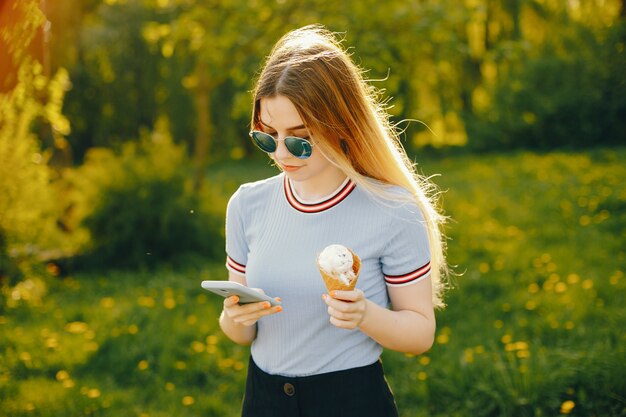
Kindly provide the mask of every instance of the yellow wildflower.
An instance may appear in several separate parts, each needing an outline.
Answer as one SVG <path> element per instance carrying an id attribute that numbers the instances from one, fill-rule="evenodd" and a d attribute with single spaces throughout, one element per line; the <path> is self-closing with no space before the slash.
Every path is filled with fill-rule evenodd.
<path id="1" fill-rule="evenodd" d="M 575 405 L 574 401 L 568 400 L 564 402 L 563 402 L 560 409 L 560 413 L 563 414 L 569 414 L 574 409 Z"/>

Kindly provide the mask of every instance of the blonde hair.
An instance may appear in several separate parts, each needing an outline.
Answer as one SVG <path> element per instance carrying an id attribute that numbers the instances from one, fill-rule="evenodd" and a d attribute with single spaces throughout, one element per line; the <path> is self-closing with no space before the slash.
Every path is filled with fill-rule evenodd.
<path id="1" fill-rule="evenodd" d="M 447 265 L 445 259 L 445 242 L 442 229 L 444 218 L 438 211 L 436 201 L 436 187 L 426 178 L 417 173 L 401 144 L 398 132 L 390 122 L 386 110 L 378 100 L 378 90 L 366 82 L 361 71 L 352 61 L 332 32 L 319 25 L 311 25 L 289 32 L 277 42 L 266 61 L 255 88 L 252 127 L 256 129 L 260 128 L 260 100 L 266 97 L 285 96 L 294 104 L 307 128 L 315 139 L 316 147 L 356 183 L 379 196 L 385 194 L 385 187 L 377 186 L 370 178 L 386 184 L 399 186 L 408 190 L 422 212 L 427 226 L 431 256 L 431 278 L 433 290 L 433 304 L 438 307 L 443 307 L 442 294 L 445 288 L 444 279 L 447 275 Z"/>

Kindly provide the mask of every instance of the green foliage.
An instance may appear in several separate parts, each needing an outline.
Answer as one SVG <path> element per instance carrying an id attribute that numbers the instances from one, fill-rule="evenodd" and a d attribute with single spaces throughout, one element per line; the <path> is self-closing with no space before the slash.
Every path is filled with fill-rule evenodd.
<path id="1" fill-rule="evenodd" d="M 594 1 L 558 2 L 483 0 L 462 3 L 452 0 L 407 1 L 389 0 L 383 5 L 370 0 L 336 2 L 309 0 L 299 2 L 157 1 L 130 0 L 105 2 L 84 16 L 76 36 L 77 60 L 71 71 L 75 87 L 68 95 L 67 110 L 75 127 L 70 139 L 79 159 L 88 146 L 108 146 L 136 136 L 137 129 L 150 128 L 159 115 L 168 115 L 176 142 L 195 142 L 196 162 L 202 166 L 206 154 L 215 159 L 239 159 L 253 152 L 246 135 L 250 109 L 250 90 L 263 59 L 275 41 L 289 29 L 320 22 L 343 36 L 356 62 L 368 70 L 365 75 L 390 98 L 393 120 L 420 120 L 430 128 L 416 122 L 406 130 L 406 148 L 413 151 L 422 146 L 468 146 L 473 149 L 530 147 L 534 148 L 575 147 L 616 144 L 624 135 L 624 21 L 620 14 L 621 0 L 608 0 L 601 5 Z"/>
<path id="2" fill-rule="evenodd" d="M 473 141 L 472 146 L 476 148 L 523 148 L 548 149 L 556 147 L 584 147 L 622 143 L 626 129 L 626 84 L 623 74 L 626 25 L 618 25 L 606 34 L 609 39 L 601 41 L 589 33 L 584 37 L 585 29 L 580 27 L 574 36 L 545 43 L 536 54 L 514 69 L 496 85 L 493 94 L 492 105 L 470 122 Z"/>
<path id="3" fill-rule="evenodd" d="M 623 327 L 626 311 L 622 296 L 626 288 L 626 255 L 623 244 L 626 228 L 626 188 L 624 183 L 626 148 L 585 153 L 516 153 L 507 155 L 461 156 L 421 162 L 425 174 L 442 173 L 437 181 L 444 190 L 445 208 L 454 221 L 450 225 L 449 259 L 462 274 L 447 298 L 448 307 L 439 313 L 436 343 L 431 351 L 417 357 L 386 351 L 383 362 L 402 417 L 434 417 L 592 416 L 625 416 L 626 409 L 620 395 L 626 390 L 626 356 Z M 13 417 L 72 415 L 159 416 L 238 416 L 243 393 L 248 348 L 234 345 L 221 334 L 217 322 L 222 300 L 200 289 L 200 280 L 226 278 L 223 261 L 194 268 L 161 268 L 151 272 L 108 272 L 86 273 L 49 282 L 49 294 L 40 305 L 17 305 L 0 316 L 0 408 Z M 271 170 L 265 164 L 244 164 L 214 166 L 207 178 L 227 197 L 239 183 L 268 175 Z"/>
<path id="4" fill-rule="evenodd" d="M 402 391 L 401 397 L 413 405 L 412 396 L 427 395 L 425 415 L 488 416 L 535 416 L 558 415 L 564 402 L 571 401 L 576 405 L 568 414 L 579 416 L 596 415 L 623 416 L 626 409 L 617 397 L 625 390 L 626 360 L 623 335 L 615 332 L 626 316 L 620 297 L 625 289 L 626 252 L 623 243 L 626 232 L 626 189 L 621 179 L 626 173 L 622 161 L 626 150 L 614 151 L 599 150 L 588 153 L 569 153 L 494 155 L 478 158 L 471 156 L 445 159 L 441 164 L 425 163 L 425 171 L 444 173 L 437 182 L 444 190 L 445 208 L 454 221 L 450 224 L 449 260 L 462 273 L 447 300 L 450 307 L 439 315 L 437 344 L 424 360 L 390 355 L 395 369 L 415 366 L 413 374 L 394 373 L 391 378 Z"/>
<path id="5" fill-rule="evenodd" d="M 185 254 L 197 253 L 210 258 L 223 253 L 223 210 L 216 208 L 224 206 L 224 200 L 217 200 L 208 189 L 195 193 L 190 186 L 189 164 L 183 145 L 174 145 L 165 128 L 150 135 L 145 135 L 140 142 L 129 142 L 123 145 L 119 154 L 104 148 L 90 150 L 83 165 L 71 175 L 76 186 L 77 215 L 91 236 L 86 250 L 91 265 L 124 266 L 154 265 Z"/>
<path id="6" fill-rule="evenodd" d="M 85 25 L 80 33 L 88 46 L 74 45 L 79 58 L 72 67 L 72 89 L 67 95 L 64 111 L 72 121 L 73 129 L 69 138 L 77 161 L 82 161 L 84 155 L 90 147 L 115 147 L 133 138 L 137 138 L 141 129 L 152 129 L 159 115 L 172 113 L 173 129 L 179 138 L 188 138 L 193 132 L 182 127 L 193 125 L 193 118 L 189 118 L 190 106 L 189 100 L 180 82 L 186 63 L 178 61 L 173 63 L 151 52 L 148 45 L 142 39 L 140 22 L 156 18 L 154 11 L 143 6 L 141 1 L 132 0 L 121 4 L 102 4 L 94 9 L 91 24 Z M 82 10 L 83 4 L 74 6 Z M 168 18 L 167 14 L 158 18 Z"/>
<path id="7" fill-rule="evenodd" d="M 67 133 L 69 126 L 67 121 L 60 112 L 64 89 L 67 82 L 67 71 L 59 70 L 53 79 L 49 79 L 42 74 L 42 66 L 38 63 L 26 58 L 19 67 L 17 84 L 10 92 L 0 95 L 0 196 L 0 277 L 8 277 L 13 284 L 21 276 L 29 273 L 33 260 L 46 250 L 66 247 L 56 223 L 61 211 L 58 199 L 59 193 L 53 184 L 54 172 L 47 166 L 48 153 L 42 149 L 41 143 L 33 131 L 36 122 L 50 125 L 59 132 Z"/>
<path id="8" fill-rule="evenodd" d="M 5 48 L 10 62 L 3 63 L 1 71 L 11 70 L 1 88 L 11 88 L 0 94 L 0 312 L 24 303 L 36 306 L 41 304 L 46 291 L 46 285 L 43 279 L 48 273 L 41 263 L 50 252 L 67 250 L 72 243 L 57 225 L 62 209 L 56 173 L 47 164 L 51 152 L 44 150 L 40 139 L 34 132 L 50 132 L 52 137 L 61 141 L 70 131 L 69 121 L 61 113 L 64 95 L 69 83 L 67 70 L 61 68 L 51 77 L 45 73 L 42 65 L 30 56 L 30 46 L 38 30 L 45 20 L 36 0 L 27 0 L 12 3 L 4 8 L 10 7 L 11 18 L 5 19 L 0 27 L 0 48 Z"/>
<path id="9" fill-rule="evenodd" d="M 18 417 L 33 411 L 50 415 L 94 415 L 110 413 L 120 417 L 135 417 L 142 414 L 160 417 L 206 415 L 214 417 L 236 415 L 242 393 L 247 349 L 234 347 L 219 331 L 216 325 L 221 301 L 202 292 L 199 286 L 200 280 L 225 274 L 223 265 L 176 274 L 162 270 L 155 273 L 120 272 L 105 274 L 84 274 L 79 279 L 67 278 L 50 282 L 50 295 L 43 306 L 32 310 L 20 307 L 12 310 L 10 316 L 0 316 L 0 347 L 4 353 L 0 358 L 0 408 L 9 415 Z M 63 308 L 56 308 L 57 313 L 32 316 L 33 311 L 44 311 L 62 299 Z M 7 331 L 19 316 L 20 330 Z M 33 331 L 37 336 L 28 340 Z"/>

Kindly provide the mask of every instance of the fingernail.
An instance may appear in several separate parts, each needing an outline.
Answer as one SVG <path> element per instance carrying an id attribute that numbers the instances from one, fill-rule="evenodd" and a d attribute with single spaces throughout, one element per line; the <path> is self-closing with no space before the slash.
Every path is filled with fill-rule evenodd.
<path id="1" fill-rule="evenodd" d="M 326 294 L 322 294 L 322 298 L 325 302 L 327 298 L 327 295 Z"/>
<path id="2" fill-rule="evenodd" d="M 278 302 L 282 301 L 281 297 L 275 297 L 275 300 L 280 301 Z"/>
<path id="3" fill-rule="evenodd" d="M 282 306 L 276 306 L 275 309 L 276 312 L 281 312 L 282 310 Z"/>
<path id="4" fill-rule="evenodd" d="M 263 308 L 268 309 L 266 308 L 270 308 L 271 304 L 268 302 L 264 302 L 263 304 Z"/>

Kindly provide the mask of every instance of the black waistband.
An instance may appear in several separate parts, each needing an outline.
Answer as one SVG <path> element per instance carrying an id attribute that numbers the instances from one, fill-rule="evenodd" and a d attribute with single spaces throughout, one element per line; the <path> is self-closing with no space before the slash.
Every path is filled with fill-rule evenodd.
<path id="1" fill-rule="evenodd" d="M 376 362 L 369 365 L 337 371 L 330 372 L 319 374 L 303 376 L 288 376 L 271 374 L 264 371 L 256 364 L 251 355 L 249 362 L 249 366 L 256 372 L 268 378 L 284 381 L 292 381 L 305 382 L 309 381 L 317 383 L 322 382 L 326 380 L 330 381 L 347 377 L 351 378 L 355 377 L 371 375 L 373 373 L 382 373 L 383 371 L 382 363 L 379 358 Z"/>

